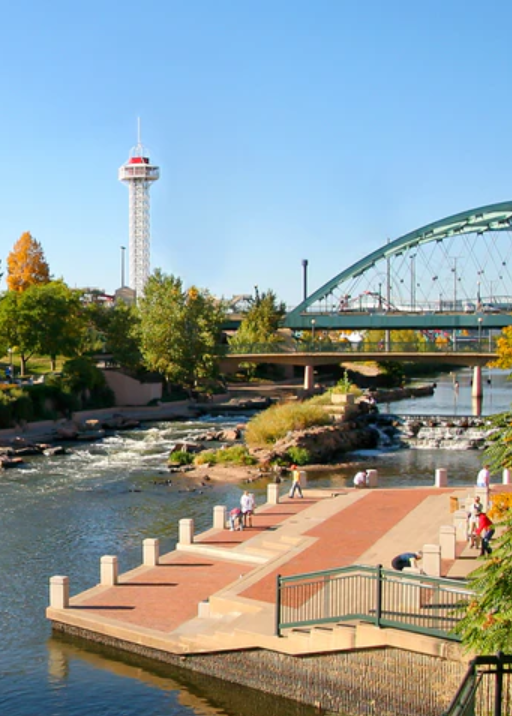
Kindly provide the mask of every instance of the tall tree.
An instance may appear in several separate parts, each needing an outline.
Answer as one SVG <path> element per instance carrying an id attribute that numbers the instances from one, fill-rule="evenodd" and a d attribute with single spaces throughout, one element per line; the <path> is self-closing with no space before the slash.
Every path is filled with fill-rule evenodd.
<path id="1" fill-rule="evenodd" d="M 206 292 L 195 287 L 185 290 L 180 279 L 157 270 L 147 281 L 144 293 L 138 304 L 140 323 L 141 353 L 146 367 L 161 373 L 171 382 L 179 383 L 192 388 L 199 382 L 214 377 L 217 371 L 218 359 L 216 352 L 216 346 L 220 338 L 221 327 L 225 313 L 223 304 L 215 300 Z"/>
<path id="2" fill-rule="evenodd" d="M 8 291 L 0 301 L 0 340 L 6 341 L 11 348 L 15 348 L 20 355 L 21 365 L 21 374 L 25 375 L 27 363 L 34 353 L 49 356 L 54 370 L 57 355 L 71 356 L 76 355 L 84 328 L 83 314 L 80 299 L 80 292 L 69 289 L 61 280 L 43 285 L 33 285 L 23 292 Z"/>
<path id="3" fill-rule="evenodd" d="M 87 328 L 82 349 L 86 353 L 100 353 L 108 354 L 120 366 L 131 369 L 135 369 L 141 365 L 141 360 L 139 326 L 139 316 L 136 308 L 121 301 L 114 306 L 107 306 L 99 304 L 91 303 L 86 306 Z"/>
<path id="4" fill-rule="evenodd" d="M 24 232 L 14 246 L 7 259 L 7 285 L 10 291 L 22 292 L 33 285 L 47 284 L 50 280 L 49 266 L 45 259 L 43 250 L 40 243 L 31 236 L 30 232 Z"/>
<path id="5" fill-rule="evenodd" d="M 235 336 L 231 339 L 230 344 L 234 346 L 240 346 L 245 344 L 264 343 L 275 343 L 280 342 L 284 339 L 278 333 L 280 322 L 286 311 L 284 303 L 278 301 L 274 292 L 270 290 L 260 294 L 256 291 L 256 295 L 243 319 Z"/>

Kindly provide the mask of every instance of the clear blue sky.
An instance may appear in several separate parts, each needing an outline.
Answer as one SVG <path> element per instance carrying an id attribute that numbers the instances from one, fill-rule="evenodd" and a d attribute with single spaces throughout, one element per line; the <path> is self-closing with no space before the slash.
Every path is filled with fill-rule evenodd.
<path id="1" fill-rule="evenodd" d="M 142 118 L 142 140 L 161 169 L 161 180 L 152 187 L 152 265 L 221 296 L 271 289 L 290 306 L 302 300 L 302 259 L 308 259 L 310 292 L 380 245 L 427 223 L 459 211 L 512 198 L 511 42 L 512 4 L 506 0 L 431 0 L 422 3 L 403 0 L 134 0 L 28 0 L 21 4 L 1 2 L 0 84 L 3 170 L 0 174 L 2 265 L 19 235 L 27 229 L 42 243 L 52 274 L 77 287 L 94 286 L 112 291 L 120 285 L 120 247 L 128 242 L 128 191 L 116 178 L 136 139 L 137 116 Z"/>

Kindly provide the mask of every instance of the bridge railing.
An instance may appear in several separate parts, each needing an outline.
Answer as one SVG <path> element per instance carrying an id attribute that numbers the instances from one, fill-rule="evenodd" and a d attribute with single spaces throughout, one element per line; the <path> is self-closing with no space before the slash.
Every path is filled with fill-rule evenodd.
<path id="1" fill-rule="evenodd" d="M 280 635 L 283 629 L 359 620 L 372 623 L 380 627 L 390 627 L 455 640 L 459 639 L 451 631 L 460 618 L 459 605 L 465 602 L 471 594 L 464 582 L 413 574 L 405 574 L 375 566 L 354 565 L 349 567 L 288 577 L 277 576 L 276 632 Z"/>
<path id="2" fill-rule="evenodd" d="M 463 353 L 494 354 L 496 350 L 495 339 L 466 340 L 462 339 L 453 342 L 439 342 L 435 341 L 415 342 L 385 341 L 372 342 L 362 341 L 356 343 L 347 341 L 335 342 L 326 340 L 304 341 L 299 340 L 294 342 L 286 341 L 273 343 L 249 343 L 223 346 L 223 351 L 228 355 L 235 355 L 251 354 L 255 355 L 268 354 L 313 353 L 333 353 L 348 354 L 356 352 L 377 354 L 398 353 Z"/>

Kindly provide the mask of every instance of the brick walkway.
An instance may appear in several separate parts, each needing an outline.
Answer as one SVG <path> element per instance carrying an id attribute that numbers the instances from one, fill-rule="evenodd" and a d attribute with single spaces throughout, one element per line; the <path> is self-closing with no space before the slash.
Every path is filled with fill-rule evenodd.
<path id="1" fill-rule="evenodd" d="M 70 610 L 94 617 L 113 619 L 123 624 L 168 633 L 197 616 L 198 604 L 255 570 L 255 565 L 245 561 L 189 552 L 175 551 L 161 557 L 159 566 L 143 567 L 120 577 L 120 583 L 113 587 L 98 587 L 72 599 Z M 357 499 L 329 515 L 303 530 L 302 535 L 315 539 L 312 544 L 298 553 L 294 553 L 278 567 L 262 570 L 262 575 L 239 595 L 244 598 L 272 604 L 275 600 L 276 574 L 288 575 L 346 566 L 358 562 L 363 554 L 430 497 L 454 491 L 448 490 L 417 488 L 367 491 L 355 495 L 353 490 L 346 491 Z M 307 509 L 320 503 L 329 508 L 334 504 L 329 497 L 308 497 L 306 492 L 305 499 L 282 497 L 279 505 L 269 506 L 253 516 L 253 526 L 242 531 L 212 530 L 195 538 L 194 545 L 230 551 L 249 543 L 260 534 L 268 541 L 280 538 L 279 528 L 291 521 L 307 520 Z"/>

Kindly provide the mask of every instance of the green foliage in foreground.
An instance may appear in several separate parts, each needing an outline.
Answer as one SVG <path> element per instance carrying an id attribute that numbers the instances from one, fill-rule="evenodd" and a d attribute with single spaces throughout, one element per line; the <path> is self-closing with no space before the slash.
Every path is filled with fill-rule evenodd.
<path id="1" fill-rule="evenodd" d="M 470 576 L 469 585 L 476 595 L 468 598 L 467 603 L 461 606 L 464 615 L 453 631 L 461 637 L 465 650 L 484 655 L 495 654 L 498 650 L 512 654 L 512 513 L 509 512 L 500 526 L 503 530 L 501 536 L 491 542 L 493 549 L 491 557 L 481 558 L 481 565 Z"/>
<path id="2" fill-rule="evenodd" d="M 207 464 L 214 465 L 242 465 L 244 466 L 257 464 L 257 459 L 250 455 L 247 449 L 243 446 L 239 445 L 235 445 L 227 448 L 223 448 L 216 450 L 210 450 L 204 451 L 195 457 L 194 462 L 197 465 Z"/>
<path id="3" fill-rule="evenodd" d="M 247 445 L 252 448 L 267 447 L 274 444 L 279 440 L 283 438 L 290 432 L 307 429 L 313 427 L 327 425 L 332 422 L 331 418 L 322 407 L 309 400 L 304 402 L 294 403 L 286 403 L 272 406 L 251 419 L 247 425 L 245 433 L 245 440 Z"/>
<path id="4" fill-rule="evenodd" d="M 495 430 L 488 438 L 488 446 L 484 452 L 484 460 L 489 466 L 491 472 L 499 472 L 504 468 L 512 468 L 512 413 L 507 412 L 489 417 L 490 423 Z"/>

